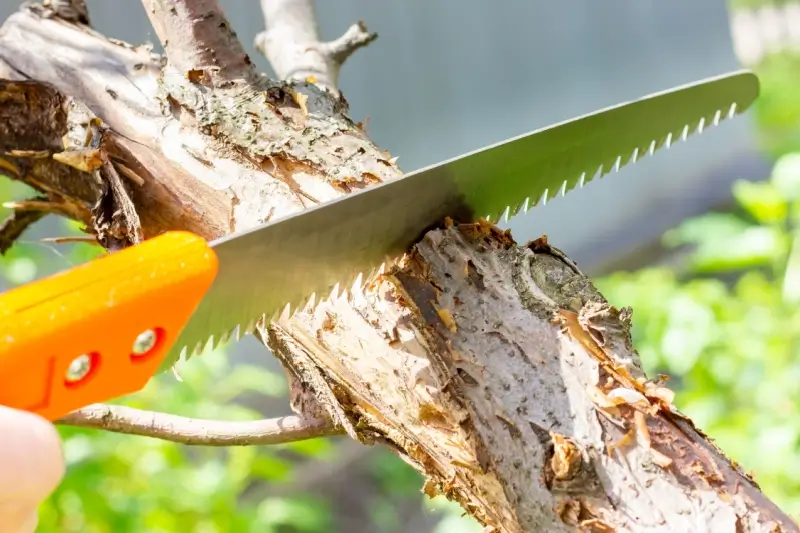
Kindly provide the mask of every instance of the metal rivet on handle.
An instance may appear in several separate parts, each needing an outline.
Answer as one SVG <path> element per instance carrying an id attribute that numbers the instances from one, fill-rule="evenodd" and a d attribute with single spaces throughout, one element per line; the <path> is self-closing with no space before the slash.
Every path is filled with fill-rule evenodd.
<path id="1" fill-rule="evenodd" d="M 74 384 L 84 379 L 88 375 L 92 368 L 92 357 L 86 354 L 82 354 L 74 359 L 70 364 L 67 370 L 65 378 L 68 383 Z"/>
<path id="2" fill-rule="evenodd" d="M 145 355 L 152 350 L 156 343 L 157 339 L 157 335 L 155 331 L 151 330 L 146 330 L 137 336 L 133 344 L 132 352 L 134 356 L 141 356 Z"/>

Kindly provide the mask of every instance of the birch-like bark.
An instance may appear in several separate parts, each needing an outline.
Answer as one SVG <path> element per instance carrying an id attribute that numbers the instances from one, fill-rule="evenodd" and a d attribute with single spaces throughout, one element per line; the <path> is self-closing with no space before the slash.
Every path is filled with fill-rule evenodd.
<path id="1" fill-rule="evenodd" d="M 361 22 L 354 24 L 339 38 L 330 42 L 320 42 L 312 0 L 260 0 L 265 19 L 266 30 L 257 35 L 254 46 L 267 57 L 280 80 L 309 81 L 338 96 L 338 80 L 341 67 L 350 55 L 360 48 L 377 39 L 377 34 L 368 32 L 365 24 Z"/>
<path id="2" fill-rule="evenodd" d="M 671 405 L 671 392 L 643 376 L 630 340 L 630 312 L 611 308 L 570 260 L 542 240 L 522 246 L 492 226 L 481 223 L 444 223 L 443 227 L 426 234 L 402 264 L 373 280 L 363 292 L 328 301 L 271 324 L 260 324 L 257 333 L 285 366 L 314 409 L 360 442 L 385 444 L 426 476 L 425 494 L 446 494 L 487 527 L 486 532 L 634 531 L 639 532 L 712 531 L 751 532 L 798 531 L 797 525 L 760 493 L 758 486 Z M 398 167 L 348 117 L 344 99 L 300 75 L 303 55 L 292 55 L 299 65 L 275 65 L 277 71 L 297 81 L 275 81 L 252 76 L 227 25 L 223 35 L 197 35 L 204 26 L 185 14 L 200 7 L 221 23 L 219 5 L 209 0 L 181 3 L 176 15 L 151 12 L 170 57 L 165 64 L 146 50 L 115 43 L 63 21 L 43 18 L 34 7 L 15 13 L 0 31 L 0 165 L 10 177 L 35 187 L 50 210 L 84 222 L 90 230 L 133 242 L 118 211 L 108 207 L 127 198 L 136 210 L 144 239 L 170 229 L 186 229 L 212 239 L 402 175 Z M 93 157 L 58 156 L 66 134 L 70 149 L 81 148 L 95 116 L 102 119 L 98 171 L 86 172 Z M 295 27 L 293 46 L 313 38 L 310 19 Z M 123 178 L 123 193 L 109 185 L 108 164 Z M 163 2 L 147 1 L 151 9 L 169 9 Z M 191 50 L 211 42 L 218 50 Z M 230 65 L 215 64 L 214 57 L 231 59 Z M 277 10 L 267 28 L 282 20 Z"/>

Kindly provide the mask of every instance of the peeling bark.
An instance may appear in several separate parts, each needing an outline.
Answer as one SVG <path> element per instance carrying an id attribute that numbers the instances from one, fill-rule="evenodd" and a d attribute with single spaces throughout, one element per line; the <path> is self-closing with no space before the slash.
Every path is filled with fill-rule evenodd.
<path id="1" fill-rule="evenodd" d="M 672 395 L 662 384 L 646 380 L 630 340 L 630 311 L 612 308 L 568 258 L 541 239 L 520 247 L 509 235 L 486 223 L 445 224 L 426 234 L 401 264 L 373 279 L 363 293 L 346 295 L 258 327 L 257 335 L 284 364 L 292 382 L 297 412 L 330 420 L 356 440 L 388 446 L 427 477 L 426 495 L 445 494 L 493 531 L 508 533 L 551 531 L 716 531 L 749 532 L 798 531 L 797 525 L 763 496 L 757 485 L 672 406 Z M 11 16 L 0 30 L 0 165 L 9 177 L 32 185 L 60 213 L 97 230 L 102 214 L 119 218 L 118 210 L 97 209 L 111 185 L 132 204 L 144 239 L 170 229 L 188 230 L 212 239 L 402 175 L 392 159 L 347 116 L 347 103 L 333 91 L 306 80 L 275 81 L 256 75 L 215 2 L 166 2 L 144 2 L 170 57 L 166 62 L 146 49 L 112 41 L 76 23 L 45 17 L 34 5 Z M 87 138 L 94 139 L 102 165 L 87 164 Z M 135 237 L 124 223 L 116 228 L 130 245 Z"/>
<path id="2" fill-rule="evenodd" d="M 480 223 L 430 231 L 415 248 L 406 264 L 378 280 L 372 290 L 307 310 L 271 328 L 296 340 L 338 390 L 337 400 L 346 407 L 350 423 L 370 439 L 385 439 L 428 477 L 425 493 L 455 499 L 483 523 L 503 532 L 575 531 L 796 531 L 797 526 L 761 494 L 756 484 L 726 458 L 691 422 L 672 407 L 668 390 L 645 379 L 630 340 L 630 311 L 613 309 L 565 256 L 540 240 L 520 247 L 505 233 Z"/>

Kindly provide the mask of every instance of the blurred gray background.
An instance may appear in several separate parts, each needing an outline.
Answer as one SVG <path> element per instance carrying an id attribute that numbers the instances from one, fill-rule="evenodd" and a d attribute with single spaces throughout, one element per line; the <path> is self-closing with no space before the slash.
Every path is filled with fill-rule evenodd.
<path id="1" fill-rule="evenodd" d="M 502 3 L 474 0 L 318 0 L 316 9 L 323 39 L 337 38 L 353 21 L 364 20 L 380 39 L 351 57 L 342 71 L 341 86 L 356 121 L 369 117 L 368 132 L 377 143 L 398 157 L 402 170 L 410 171 L 549 124 L 672 87 L 740 68 L 734 50 L 725 0 L 605 0 L 518 1 Z M 755 152 L 749 118 L 741 117 L 623 170 L 510 222 L 518 241 L 545 234 L 590 272 L 628 259 L 681 219 L 728 200 L 731 180 L 756 177 L 766 168 Z M 88 0 L 94 27 L 106 34 L 135 44 L 156 39 L 140 3 L 130 0 Z M 258 65 L 269 72 L 268 64 L 252 46 L 254 36 L 264 28 L 257 0 L 224 0 L 228 18 Z M 0 18 L 18 9 L 19 1 L 0 1 Z"/>
<path id="2" fill-rule="evenodd" d="M 734 50 L 725 0 L 582 0 L 494 2 L 475 0 L 317 0 L 317 13 L 323 40 L 338 37 L 353 21 L 364 20 L 380 39 L 351 57 L 341 73 L 341 86 L 356 121 L 369 117 L 368 131 L 374 140 L 399 158 L 401 169 L 410 171 L 549 124 L 652 93 L 740 68 Z M 630 268 L 653 259 L 654 246 L 663 231 L 688 216 L 728 202 L 731 182 L 740 178 L 754 179 L 767 174 L 768 165 L 757 155 L 750 118 L 743 116 L 642 161 L 509 222 L 518 242 L 545 235 L 592 274 L 614 267 Z M 139 1 L 127 0 L 88 0 L 94 28 L 107 35 L 135 44 L 156 39 Z M 337 491 L 343 472 L 369 449 L 345 446 L 352 451 L 331 476 L 314 479 L 318 490 L 333 495 L 343 520 L 342 531 L 363 531 L 365 512 L 353 471 L 348 473 L 348 491 Z M 264 71 L 270 68 L 251 43 L 264 26 L 257 0 L 224 0 L 227 16 L 255 61 Z M 232 356 L 275 364 L 250 338 L 234 347 Z M 25 234 L 25 241 L 62 234 L 63 226 L 52 219 Z M 431 520 L 410 510 L 403 515 L 418 522 L 407 531 L 430 531 Z M 19 7 L 19 1 L 1 0 L 0 15 L 3 19 Z M 68 267 L 56 254 L 40 275 Z M 274 415 L 287 412 L 285 401 L 262 409 Z"/>

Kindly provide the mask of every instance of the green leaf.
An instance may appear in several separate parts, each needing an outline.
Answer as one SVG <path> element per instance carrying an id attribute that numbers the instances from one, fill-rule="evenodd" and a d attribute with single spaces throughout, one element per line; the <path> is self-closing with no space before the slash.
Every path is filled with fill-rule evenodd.
<path id="1" fill-rule="evenodd" d="M 382 485 L 382 489 L 387 493 L 398 497 L 403 494 L 407 494 L 413 491 L 418 491 L 424 482 L 422 476 L 416 471 L 411 468 L 400 459 L 387 451 L 381 450 L 380 452 L 372 455 L 368 460 L 369 461 L 367 465 L 370 471 L 376 479 Z"/>
<path id="2" fill-rule="evenodd" d="M 7 262 L 4 269 L 4 276 L 9 282 L 16 285 L 20 285 L 28 283 L 32 281 L 36 278 L 37 268 L 36 262 L 27 257 L 21 257 Z"/>
<path id="3" fill-rule="evenodd" d="M 738 235 L 729 237 L 725 239 L 708 239 L 703 241 L 697 249 L 690 262 L 695 272 L 716 272 L 758 267 L 771 264 L 776 259 L 785 255 L 789 245 L 787 236 L 778 229 L 769 227 L 749 227 Z"/>
<path id="4" fill-rule="evenodd" d="M 274 482 L 285 481 L 290 478 L 293 470 L 291 462 L 271 454 L 262 453 L 258 455 L 252 464 L 251 469 L 251 475 L 257 478 L 268 480 Z"/>
<path id="5" fill-rule="evenodd" d="M 335 448 L 331 439 L 327 438 L 314 438 L 300 441 L 291 442 L 286 444 L 285 448 L 301 455 L 313 458 L 333 457 L 335 454 Z"/>
<path id="6" fill-rule="evenodd" d="M 662 240 L 667 247 L 675 247 L 688 244 L 701 244 L 707 242 L 714 242 L 737 237 L 753 225 L 730 213 L 709 213 L 685 221 L 675 228 L 666 232 Z"/>
<path id="7" fill-rule="evenodd" d="M 235 366 L 217 385 L 217 393 L 220 401 L 228 402 L 245 393 L 258 392 L 275 397 L 285 394 L 287 389 L 286 378 L 277 372 L 254 365 L 241 363 Z"/>
<path id="8" fill-rule="evenodd" d="M 780 193 L 786 198 L 792 200 L 800 198 L 800 152 L 794 152 L 786 155 L 779 158 L 772 169 L 771 182 Z"/>
<path id="9" fill-rule="evenodd" d="M 442 496 L 438 496 L 428 502 L 428 506 L 438 514 L 442 514 L 443 518 L 437 525 L 432 533 L 479 533 L 484 530 L 477 521 L 466 515 L 460 505 L 455 502 L 450 501 Z"/>
<path id="10" fill-rule="evenodd" d="M 767 224 L 780 222 L 786 219 L 788 208 L 787 202 L 782 192 L 772 182 L 754 182 L 739 180 L 733 184 L 733 195 L 740 205 L 759 222 Z"/>
<path id="11" fill-rule="evenodd" d="M 484 530 L 477 521 L 468 516 L 465 516 L 453 514 L 448 514 L 437 524 L 433 532 L 434 533 L 480 533 Z"/>
<path id="12" fill-rule="evenodd" d="M 293 532 L 314 533 L 325 531 L 331 531 L 331 518 L 330 513 L 320 500 L 309 498 L 298 499 L 286 498 L 269 498 L 261 503 L 258 507 L 258 515 L 265 523 L 274 528 L 291 527 Z M 285 529 L 278 529 L 279 532 Z"/>
<path id="13" fill-rule="evenodd" d="M 668 323 L 662 339 L 661 348 L 666 363 L 670 372 L 679 375 L 687 373 L 694 365 L 707 346 L 714 340 L 717 329 L 714 314 L 708 307 L 697 302 L 686 294 L 680 294 L 664 304 L 668 307 Z"/>

